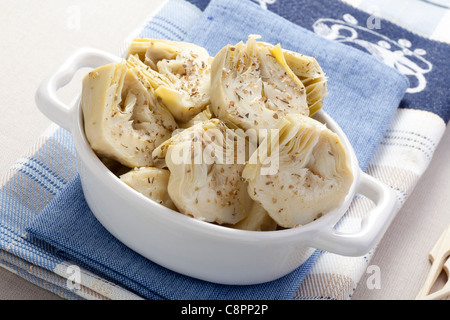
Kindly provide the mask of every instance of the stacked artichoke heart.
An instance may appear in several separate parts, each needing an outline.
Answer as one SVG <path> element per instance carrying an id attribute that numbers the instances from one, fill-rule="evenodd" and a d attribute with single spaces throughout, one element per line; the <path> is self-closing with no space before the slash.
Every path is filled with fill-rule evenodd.
<path id="1" fill-rule="evenodd" d="M 251 35 L 247 41 L 225 46 L 212 58 L 204 48 L 190 43 L 150 39 L 136 39 L 130 44 L 124 61 L 99 67 L 84 77 L 81 102 L 86 138 L 103 163 L 125 183 L 143 195 L 166 207 L 196 219 L 238 229 L 257 231 L 270 231 L 304 225 L 340 206 L 353 181 L 348 154 L 338 136 L 311 116 L 320 109 L 327 94 L 326 77 L 316 59 L 266 43 L 257 41 L 259 37 Z"/>

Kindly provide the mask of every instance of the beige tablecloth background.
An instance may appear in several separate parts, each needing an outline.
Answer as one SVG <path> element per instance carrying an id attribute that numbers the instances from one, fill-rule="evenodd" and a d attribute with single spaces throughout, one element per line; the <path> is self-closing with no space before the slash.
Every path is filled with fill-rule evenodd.
<path id="1" fill-rule="evenodd" d="M 49 125 L 50 121 L 38 111 L 34 102 L 34 96 L 37 86 L 44 77 L 75 50 L 81 47 L 94 47 L 114 53 L 128 35 L 154 10 L 161 4 L 164 0 L 132 0 L 128 1 L 114 0 L 79 1 L 59 0 L 36 1 L 30 0 L 1 0 L 0 5 L 0 106 L 1 110 L 0 125 L 0 175 L 4 175 L 17 159 L 25 153 Z M 378 266 L 380 271 L 380 288 L 372 289 L 367 284 L 369 273 L 363 276 L 354 294 L 352 299 L 413 299 L 422 285 L 429 270 L 428 253 L 441 233 L 450 223 L 450 165 L 450 131 L 447 130 L 427 171 L 406 203 L 393 222 L 380 243 L 370 264 Z M 62 299 L 57 296 L 26 281 L 5 269 L 0 268 L 0 299 Z M 70 102 L 82 86 L 73 83 L 60 91 L 59 95 L 63 101 Z M 81 79 L 79 73 L 74 80 Z"/>

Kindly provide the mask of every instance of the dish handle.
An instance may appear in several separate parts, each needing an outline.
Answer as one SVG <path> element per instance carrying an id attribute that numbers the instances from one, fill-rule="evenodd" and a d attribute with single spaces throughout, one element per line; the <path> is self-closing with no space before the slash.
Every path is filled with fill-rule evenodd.
<path id="1" fill-rule="evenodd" d="M 37 106 L 44 115 L 57 124 L 65 129 L 70 130 L 71 120 L 71 108 L 61 101 L 56 94 L 57 90 L 68 84 L 78 70 L 84 67 L 96 68 L 100 66 L 118 61 L 120 58 L 111 54 L 97 49 L 87 48 L 82 48 L 75 52 L 50 75 L 42 81 L 36 92 L 35 99 Z"/>
<path id="2" fill-rule="evenodd" d="M 359 184 L 355 192 L 364 196 L 373 201 L 376 205 L 370 212 L 366 213 L 361 223 L 361 230 L 355 233 L 344 233 L 337 231 L 331 226 L 319 232 L 318 236 L 312 239 L 310 245 L 312 247 L 345 256 L 361 256 L 367 253 L 374 247 L 384 234 L 394 216 L 394 212 L 397 206 L 397 197 L 393 189 L 367 174 L 361 171 Z"/>

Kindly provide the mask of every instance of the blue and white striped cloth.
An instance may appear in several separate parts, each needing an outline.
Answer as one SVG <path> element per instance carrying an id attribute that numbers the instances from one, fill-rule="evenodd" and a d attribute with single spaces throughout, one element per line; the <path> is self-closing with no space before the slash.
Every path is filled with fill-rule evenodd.
<path id="1" fill-rule="evenodd" d="M 105 264 L 80 258 L 77 247 L 62 248 L 67 242 L 57 238 L 52 245 L 40 239 L 50 240 L 55 234 L 48 224 L 61 208 L 57 200 L 70 192 L 77 192 L 75 161 L 76 157 L 70 134 L 54 125 L 38 140 L 34 148 L 14 165 L 6 176 L 1 180 L 0 201 L 0 263 L 21 276 L 67 299 L 92 299 L 195 298 L 208 297 L 192 291 L 183 292 L 175 287 L 162 287 L 163 282 L 152 279 L 143 279 L 140 274 L 125 279 L 117 277 L 117 273 L 103 272 Z M 428 164 L 445 128 L 445 123 L 440 116 L 433 113 L 419 110 L 394 108 L 388 120 L 378 137 L 373 143 L 374 147 L 362 163 L 368 172 L 396 189 L 402 202 L 406 199 Z M 284 282 L 274 283 L 270 286 L 262 286 L 256 291 L 234 291 L 223 287 L 219 288 L 209 298 L 285 298 L 292 297 L 296 299 L 349 299 L 370 258 L 370 254 L 360 258 L 348 258 L 327 253 L 315 254 L 308 264 Z M 205 12 L 182 0 L 169 0 L 157 15 L 143 25 L 135 36 L 197 41 L 214 20 L 215 12 L 212 5 Z M 353 231 L 369 206 L 363 199 L 357 199 L 338 227 L 341 231 Z M 232 15 L 236 7 L 248 5 L 238 1 L 212 1 L 218 8 L 229 8 L 226 14 Z M 78 266 L 80 275 L 78 281 L 80 285 L 75 287 L 69 285 L 73 278 L 73 266 Z M 115 271 L 120 264 L 110 260 L 107 265 Z M 253 4 L 248 7 L 254 10 L 265 10 Z M 326 7 L 322 17 L 327 18 Z M 198 39 L 189 34 L 199 34 Z M 276 16 L 283 23 L 289 23 Z M 201 20 L 206 24 L 198 25 Z M 27 230 L 33 231 L 33 237 Z"/>

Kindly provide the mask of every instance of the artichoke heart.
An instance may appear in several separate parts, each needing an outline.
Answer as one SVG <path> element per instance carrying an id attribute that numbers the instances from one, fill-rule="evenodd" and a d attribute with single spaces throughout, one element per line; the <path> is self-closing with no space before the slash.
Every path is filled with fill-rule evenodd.
<path id="1" fill-rule="evenodd" d="M 253 231 L 275 231 L 277 228 L 277 224 L 275 220 L 273 220 L 267 212 L 258 202 L 254 201 L 251 209 L 249 213 L 245 218 L 234 225 L 228 226 L 235 229 Z"/>
<path id="2" fill-rule="evenodd" d="M 281 53 L 284 57 L 279 59 L 284 60 L 291 71 L 295 74 L 305 87 L 306 90 L 307 102 L 309 110 L 309 116 L 311 116 L 323 107 L 323 99 L 328 95 L 327 86 L 327 77 L 315 57 L 305 55 L 289 50 L 282 48 Z M 265 42 L 258 42 L 259 46 L 268 48 L 272 50 L 276 49 L 273 45 Z"/>
<path id="3" fill-rule="evenodd" d="M 353 180 L 353 176 L 350 166 L 349 156 L 338 135 L 330 130 L 323 124 L 311 118 L 295 114 L 288 114 L 279 124 L 279 137 L 271 137 L 272 141 L 265 140 L 258 148 L 267 148 L 267 145 L 272 145 L 271 152 L 261 152 L 255 151 L 243 172 L 243 177 L 249 182 L 248 191 L 251 197 L 260 204 L 279 225 L 285 228 L 291 228 L 309 223 L 330 211 L 340 206 L 348 192 Z M 267 159 L 271 157 L 270 162 L 279 164 L 275 174 L 264 174 L 262 170 L 264 163 L 268 163 Z M 279 148 L 273 148 L 275 144 Z"/>
<path id="4" fill-rule="evenodd" d="M 296 113 L 308 116 L 310 114 L 307 101 L 306 89 L 300 79 L 295 75 L 286 62 L 280 45 L 274 46 L 258 45 L 257 36 L 249 36 L 246 44 L 240 42 L 233 46 L 227 45 L 213 58 L 211 77 L 211 105 L 213 113 L 221 120 L 231 122 L 243 129 L 271 129 L 275 127 L 279 119 L 290 113 Z"/>
<path id="5" fill-rule="evenodd" d="M 213 116 L 210 109 L 210 108 L 209 104 L 204 110 L 195 116 L 189 121 L 185 123 L 181 124 L 180 123 L 180 128 L 184 128 L 185 129 L 190 127 L 196 124 L 201 122 L 205 122 L 211 119 Z"/>
<path id="6" fill-rule="evenodd" d="M 301 80 L 306 89 L 308 108 L 311 116 L 323 107 L 323 101 L 327 94 L 327 78 L 321 67 L 315 57 L 306 56 L 289 50 L 283 49 L 283 54 L 287 64 L 298 78 Z"/>
<path id="7" fill-rule="evenodd" d="M 253 200 L 248 195 L 246 183 L 242 181 L 241 175 L 246 162 L 245 153 L 235 146 L 241 137 L 228 129 L 219 119 L 212 119 L 194 125 L 180 132 L 153 151 L 154 160 L 164 159 L 164 163 L 171 172 L 168 185 L 168 193 L 180 212 L 187 215 L 203 221 L 221 224 L 235 224 L 246 217 L 251 208 Z"/>
<path id="8" fill-rule="evenodd" d="M 145 196 L 170 209 L 177 210 L 167 191 L 167 187 L 170 174 L 169 170 L 152 167 L 139 167 L 141 168 L 136 168 L 124 174 L 120 175 L 120 179 L 129 186 Z"/>
<path id="9" fill-rule="evenodd" d="M 128 68 L 125 61 L 100 67 L 91 72 L 83 78 L 83 83 L 81 103 L 84 119 L 85 134 L 93 150 L 100 156 L 110 158 L 117 161 L 123 165 L 131 168 L 143 166 L 152 164 L 152 152 L 157 146 L 170 137 L 172 131 L 177 128 L 177 124 L 168 110 L 158 102 L 150 87 L 150 91 L 140 80 L 134 69 Z"/>
<path id="10" fill-rule="evenodd" d="M 158 78 L 164 78 L 165 80 L 153 83 L 156 94 L 168 108 L 178 122 L 184 123 L 189 121 L 193 117 L 200 112 L 209 104 L 210 98 L 210 87 L 211 65 L 212 59 L 206 49 L 190 43 L 165 40 L 145 39 L 135 39 L 128 48 L 127 59 L 131 56 L 136 56 L 143 64 L 159 74 Z"/>

